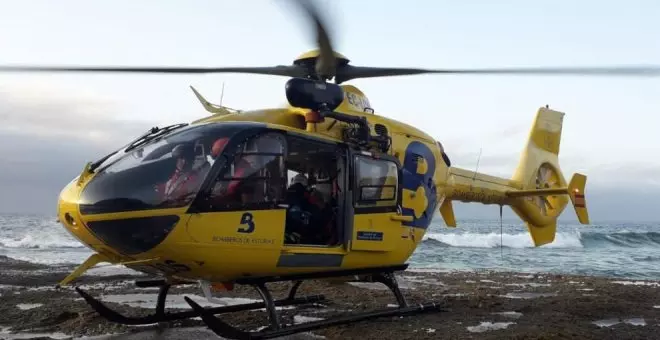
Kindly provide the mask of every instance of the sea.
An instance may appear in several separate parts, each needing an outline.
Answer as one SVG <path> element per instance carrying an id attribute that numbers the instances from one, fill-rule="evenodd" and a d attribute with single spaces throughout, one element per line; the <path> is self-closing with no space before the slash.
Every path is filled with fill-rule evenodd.
<path id="1" fill-rule="evenodd" d="M 623 222 L 593 223 L 589 226 L 567 223 L 559 223 L 555 242 L 539 247 L 534 247 L 526 227 L 520 221 L 480 220 L 460 220 L 458 228 L 449 228 L 438 218 L 433 222 L 423 241 L 409 261 L 410 268 L 433 271 L 473 271 L 478 270 L 511 271 L 529 273 L 547 272 L 561 274 L 573 274 L 635 279 L 660 280 L 660 223 L 627 223 Z M 0 254 L 11 258 L 44 264 L 78 264 L 91 254 L 90 250 L 79 243 L 57 222 L 55 216 L 5 214 L 0 216 Z"/>

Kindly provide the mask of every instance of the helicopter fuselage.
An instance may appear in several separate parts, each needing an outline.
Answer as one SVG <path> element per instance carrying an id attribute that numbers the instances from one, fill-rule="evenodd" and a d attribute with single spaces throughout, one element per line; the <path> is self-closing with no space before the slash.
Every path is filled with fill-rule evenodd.
<path id="1" fill-rule="evenodd" d="M 58 210 L 60 221 L 79 240 L 106 258 L 143 272 L 164 274 L 182 278 L 223 282 L 242 277 L 369 267 L 405 263 L 422 239 L 445 195 L 444 185 L 448 172 L 440 147 L 432 138 L 407 125 L 367 113 L 369 124 L 388 131 L 392 145 L 384 152 L 358 148 L 342 140 L 343 123 L 330 119 L 312 126 L 303 120 L 306 111 L 294 108 L 242 112 L 227 116 L 210 117 L 160 137 L 113 159 L 70 183 L 61 193 Z M 332 187 L 321 204 L 333 204 L 327 210 L 319 209 L 307 214 L 309 232 L 326 235 L 334 241 L 306 242 L 304 237 L 296 242 L 287 239 L 289 222 L 300 218 L 293 216 L 288 188 L 291 166 L 303 175 L 327 177 L 311 179 L 306 192 L 309 199 L 312 186 Z M 164 199 L 166 188 L 176 170 L 177 162 L 170 156 L 172 148 L 181 143 L 193 144 L 195 162 L 206 166 L 202 172 L 197 172 L 195 182 Z M 238 158 L 252 156 L 254 173 L 243 176 L 237 175 Z M 228 193 L 230 188 L 250 181 L 259 182 L 248 191 L 259 199 Z M 213 143 L 222 139 L 223 149 L 219 155 L 210 155 Z M 313 219 L 324 211 L 329 220 Z M 245 146 L 251 143 L 257 145 L 247 152 Z M 318 241 L 319 236 L 306 237 Z"/>
<path id="2" fill-rule="evenodd" d="M 247 277 L 322 272 L 399 265 L 405 263 L 423 239 L 438 209 L 448 227 L 456 227 L 451 201 L 507 205 L 525 221 L 535 246 L 553 242 L 556 231 L 556 220 L 570 199 L 582 223 L 589 223 L 583 196 L 586 176 L 575 174 L 568 184 L 559 170 L 558 155 L 563 113 L 545 108 L 539 109 L 516 171 L 510 180 L 451 166 L 441 144 L 417 128 L 374 114 L 366 97 L 352 85 L 343 85 L 343 95 L 322 84 L 319 90 L 325 102 L 324 114 L 300 106 L 230 113 L 222 112 L 194 122 L 151 131 L 120 151 L 86 167 L 61 193 L 58 208 L 59 219 L 70 232 L 96 253 L 61 282 L 67 283 L 100 261 L 118 263 L 139 271 L 182 279 L 228 282 Z M 318 92 L 295 92 L 310 83 L 297 80 L 290 82 L 289 101 L 303 105 L 314 105 Z"/>

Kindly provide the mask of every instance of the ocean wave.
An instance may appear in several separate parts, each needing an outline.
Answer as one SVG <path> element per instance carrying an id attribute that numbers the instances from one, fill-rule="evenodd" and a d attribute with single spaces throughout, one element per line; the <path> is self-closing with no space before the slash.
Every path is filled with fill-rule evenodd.
<path id="1" fill-rule="evenodd" d="M 553 243 L 542 246 L 548 248 L 592 248 L 612 246 L 621 247 L 660 246 L 660 233 L 656 232 L 641 232 L 637 233 L 628 231 L 613 233 L 606 233 L 584 232 L 574 231 L 576 232 L 558 232 Z M 506 233 L 502 234 L 493 232 L 491 233 L 468 233 L 430 233 L 425 235 L 424 241 L 428 243 L 435 243 L 441 246 L 472 248 L 493 248 L 497 247 L 520 248 L 530 248 L 534 247 L 530 234 L 526 232 L 512 234 Z"/>
<path id="2" fill-rule="evenodd" d="M 57 234 L 49 234 L 41 233 L 38 238 L 33 236 L 30 234 L 17 238 L 0 237 L 0 247 L 7 248 L 49 249 L 56 248 L 82 248 L 85 246 L 69 237 L 64 237 Z"/>

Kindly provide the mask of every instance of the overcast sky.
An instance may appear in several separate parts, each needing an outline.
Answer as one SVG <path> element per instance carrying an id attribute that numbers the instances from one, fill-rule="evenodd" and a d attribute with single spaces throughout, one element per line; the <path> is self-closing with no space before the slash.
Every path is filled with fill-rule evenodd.
<path id="1" fill-rule="evenodd" d="M 575 170 L 588 175 L 587 196 L 592 220 L 660 220 L 660 91 L 660 78 L 644 79 L 556 77 L 464 77 L 431 75 L 359 80 L 350 82 L 365 91 L 377 113 L 415 125 L 442 141 L 455 165 L 474 170 L 481 149 L 480 171 L 508 177 L 513 173 L 537 108 L 546 105 L 566 113 L 559 161 L 567 179 Z M 656 1 L 605 2 L 601 1 L 511 1 L 496 4 L 490 1 L 444 1 L 327 0 L 321 2 L 331 21 L 336 49 L 357 65 L 381 66 L 458 67 L 639 64 L 660 64 L 660 4 Z M 0 74 L 0 212 L 29 212 L 54 214 L 58 190 L 79 173 L 86 161 L 95 160 L 154 125 L 190 121 L 206 114 L 187 86 L 193 85 L 212 101 L 218 102 L 223 81 L 225 85 L 224 105 L 246 109 L 284 105 L 284 78 L 252 75 L 185 76 L 181 75 L 140 75 Z M 0 1 L 0 64 L 168 65 L 212 66 L 289 64 L 298 55 L 314 47 L 311 28 L 283 1 L 116 1 L 108 2 L 65 1 Z M 458 218 L 497 217 L 497 207 L 477 208 L 464 204 L 457 207 Z M 566 218 L 575 219 L 568 208 Z"/>

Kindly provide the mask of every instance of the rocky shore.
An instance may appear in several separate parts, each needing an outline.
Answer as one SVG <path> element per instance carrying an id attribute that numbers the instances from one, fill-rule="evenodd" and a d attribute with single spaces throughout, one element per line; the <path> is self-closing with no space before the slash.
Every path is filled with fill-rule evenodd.
<path id="1" fill-rule="evenodd" d="M 660 283 L 609 278 L 537 274 L 490 272 L 429 272 L 407 271 L 397 275 L 405 296 L 411 302 L 439 301 L 448 311 L 409 317 L 390 317 L 343 326 L 337 326 L 288 338 L 367 339 L 645 339 L 656 338 L 660 328 Z M 131 327 L 110 323 L 96 314 L 71 287 L 55 289 L 55 285 L 73 268 L 65 266 L 52 267 L 13 260 L 0 256 L 0 339 L 61 339 L 87 337 L 102 339 L 150 339 L 157 335 L 169 339 L 220 339 L 195 319 L 168 325 Z M 299 295 L 324 294 L 329 301 L 281 309 L 283 321 L 293 323 L 386 306 L 396 301 L 382 283 L 336 283 L 309 281 L 300 286 Z M 81 277 L 75 284 L 125 315 L 145 315 L 153 311 L 145 307 L 155 306 L 157 289 L 138 289 L 132 283 L 141 274 L 107 271 Z M 267 324 L 267 315 L 262 309 L 221 316 L 223 320 L 246 329 L 256 329 Z M 188 309 L 182 296 L 190 296 L 203 305 L 209 306 L 195 285 L 171 288 L 167 307 Z M 214 294 L 229 303 L 244 303 L 248 299 L 258 300 L 258 295 L 252 288 L 239 286 L 234 291 Z M 270 284 L 274 296 L 285 296 L 289 284 Z"/>

